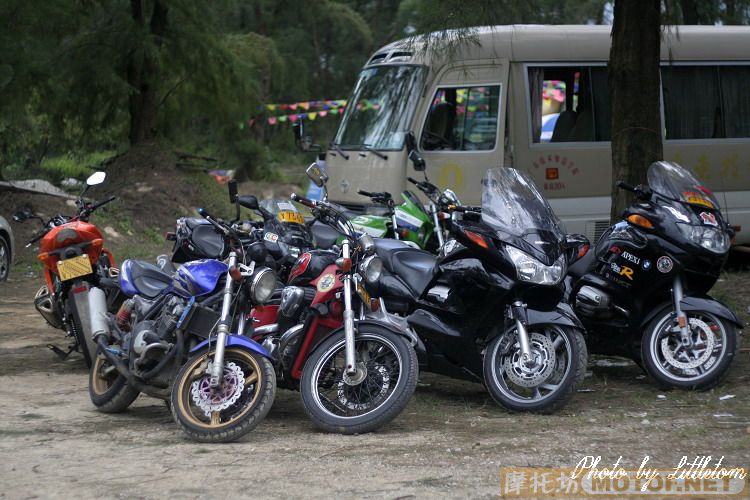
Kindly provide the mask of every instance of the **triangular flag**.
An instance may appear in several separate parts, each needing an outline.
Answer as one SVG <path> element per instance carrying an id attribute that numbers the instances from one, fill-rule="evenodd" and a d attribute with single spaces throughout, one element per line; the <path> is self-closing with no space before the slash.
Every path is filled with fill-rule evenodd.
<path id="1" fill-rule="evenodd" d="M 276 105 L 274 104 L 269 104 L 265 107 L 270 111 L 275 111 L 276 107 Z"/>
<path id="2" fill-rule="evenodd" d="M 328 111 L 324 110 L 323 111 L 319 111 L 318 114 L 321 117 L 325 117 L 328 113 Z"/>
<path id="3" fill-rule="evenodd" d="M 311 112 L 307 114 L 307 118 L 312 121 L 316 119 L 317 113 L 315 112 Z"/>
<path id="4" fill-rule="evenodd" d="M 277 122 L 277 117 L 273 116 L 275 117 L 268 117 L 268 123 L 271 125 L 275 125 Z"/>
<path id="5" fill-rule="evenodd" d="M 298 103 L 292 103 L 294 104 L 289 104 L 289 108 L 293 110 L 296 110 L 298 106 Z"/>
<path id="6" fill-rule="evenodd" d="M 309 110 L 310 106 L 310 103 L 308 102 L 302 102 L 304 103 L 300 103 L 300 108 L 304 110 Z"/>
<path id="7" fill-rule="evenodd" d="M 284 116 L 280 116 L 278 117 L 278 121 L 281 123 L 286 122 L 288 117 L 285 114 Z"/>
<path id="8" fill-rule="evenodd" d="M 293 122 L 296 122 L 298 118 L 298 115 L 288 115 L 289 120 Z"/>

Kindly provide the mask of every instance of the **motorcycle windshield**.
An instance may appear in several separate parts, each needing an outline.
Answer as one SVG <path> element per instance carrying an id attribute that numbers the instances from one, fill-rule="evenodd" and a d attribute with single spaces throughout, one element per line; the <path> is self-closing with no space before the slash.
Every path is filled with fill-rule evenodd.
<path id="1" fill-rule="evenodd" d="M 719 210 L 720 206 L 712 191 L 706 187 L 687 169 L 675 163 L 662 161 L 652 163 L 647 172 L 647 181 L 652 190 L 670 199 L 691 205 L 708 208 L 714 210 Z"/>
<path id="2" fill-rule="evenodd" d="M 525 173 L 512 168 L 503 167 L 488 170 L 482 181 L 482 222 L 499 233 L 499 237 L 508 243 L 518 247 L 549 265 L 559 256 L 561 249 L 560 243 L 565 237 L 565 229 L 531 178 Z"/>
<path id="3" fill-rule="evenodd" d="M 273 222 L 266 222 L 266 232 L 270 232 L 277 236 L 282 242 L 297 248 L 308 248 L 312 247 L 312 236 L 305 223 L 304 217 L 293 203 L 289 201 L 280 199 L 269 199 L 261 202 L 260 205 L 274 216 Z M 277 241 L 272 238 L 270 241 Z"/>

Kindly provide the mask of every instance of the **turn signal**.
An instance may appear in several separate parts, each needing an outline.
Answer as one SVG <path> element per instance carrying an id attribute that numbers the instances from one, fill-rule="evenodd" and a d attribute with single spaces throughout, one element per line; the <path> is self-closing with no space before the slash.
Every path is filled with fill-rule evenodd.
<path id="1" fill-rule="evenodd" d="M 336 260 L 336 264 L 339 269 L 344 272 L 348 272 L 351 271 L 352 267 L 352 262 L 351 258 L 344 258 L 342 257 Z"/>
<path id="2" fill-rule="evenodd" d="M 578 252 L 577 259 L 580 259 L 584 257 L 588 252 L 590 248 L 590 244 L 585 244 L 580 247 Z"/>
<path id="3" fill-rule="evenodd" d="M 637 214 L 632 214 L 626 219 L 633 224 L 645 228 L 650 229 L 654 228 L 653 223 L 647 218 Z"/>
<path id="4" fill-rule="evenodd" d="M 467 237 L 469 239 L 474 243 L 479 246 L 485 249 L 489 249 L 489 246 L 486 240 L 480 235 L 476 233 L 471 231 L 465 230 L 464 233 Z"/>
<path id="5" fill-rule="evenodd" d="M 229 268 L 229 274 L 233 280 L 237 282 L 241 281 L 242 277 L 241 272 L 238 268 L 233 266 L 233 267 Z"/>

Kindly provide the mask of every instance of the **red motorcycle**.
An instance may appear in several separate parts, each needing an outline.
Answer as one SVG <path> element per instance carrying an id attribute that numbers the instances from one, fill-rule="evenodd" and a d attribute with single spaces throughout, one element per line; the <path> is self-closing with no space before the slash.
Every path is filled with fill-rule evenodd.
<path id="1" fill-rule="evenodd" d="M 378 428 L 397 416 L 406 405 L 416 387 L 418 364 L 413 344 L 416 340 L 409 337 L 408 333 L 387 323 L 368 318 L 368 314 L 378 307 L 379 302 L 368 295 L 363 282 L 375 283 L 383 267 L 371 237 L 365 234 L 357 236 L 349 221 L 339 208 L 325 201 L 315 201 L 292 195 L 292 199 L 310 208 L 317 219 L 339 231 L 345 237 L 338 251 L 313 250 L 302 253 L 289 273 L 288 285 L 283 289 L 279 305 L 257 307 L 251 312 L 254 339 L 262 343 L 275 362 L 278 386 L 300 390 L 306 411 L 313 422 L 323 430 L 348 434 L 367 432 Z M 324 179 L 314 165 L 307 173 L 319 186 L 324 186 Z"/>
<path id="2" fill-rule="evenodd" d="M 73 340 L 67 352 L 51 344 L 47 346 L 63 359 L 75 350 L 81 351 L 89 368 L 97 350 L 91 333 L 106 327 L 106 314 L 108 310 L 116 310 L 120 295 L 116 280 L 117 274 L 114 258 L 109 250 L 104 247 L 104 239 L 98 228 L 89 222 L 90 215 L 97 209 L 115 199 L 111 197 L 99 203 L 93 204 L 84 201 L 83 196 L 91 186 L 101 184 L 107 175 L 103 172 L 96 172 L 87 179 L 87 185 L 77 201 L 78 213 L 74 216 L 55 215 L 46 222 L 26 208 L 15 213 L 13 219 L 19 223 L 36 217 L 46 226 L 30 240 L 26 247 L 40 241 L 38 258 L 43 265 L 46 283 L 35 295 L 34 302 L 37 310 L 51 326 L 63 330 Z"/>

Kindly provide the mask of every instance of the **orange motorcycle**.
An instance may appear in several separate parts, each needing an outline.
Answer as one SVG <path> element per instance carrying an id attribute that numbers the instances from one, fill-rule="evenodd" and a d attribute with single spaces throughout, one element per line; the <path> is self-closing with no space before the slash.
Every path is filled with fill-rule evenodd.
<path id="1" fill-rule="evenodd" d="M 99 203 L 85 202 L 83 197 L 90 187 L 102 183 L 107 175 L 103 172 L 95 172 L 86 181 L 87 185 L 77 201 L 78 212 L 75 216 L 55 215 L 46 222 L 40 217 L 27 209 L 16 212 L 13 217 L 18 223 L 37 217 L 44 225 L 44 229 L 38 233 L 27 243 L 26 248 L 40 241 L 38 258 L 43 265 L 46 284 L 36 293 L 34 301 L 36 309 L 52 327 L 63 330 L 73 340 L 67 351 L 51 344 L 47 346 L 63 359 L 76 349 L 82 353 L 88 367 L 97 353 L 92 333 L 106 327 L 106 313 L 117 308 L 122 301 L 117 284 L 118 270 L 111 252 L 104 247 L 104 238 L 98 228 L 88 220 L 90 216 L 98 208 L 116 199 L 111 197 Z"/>

